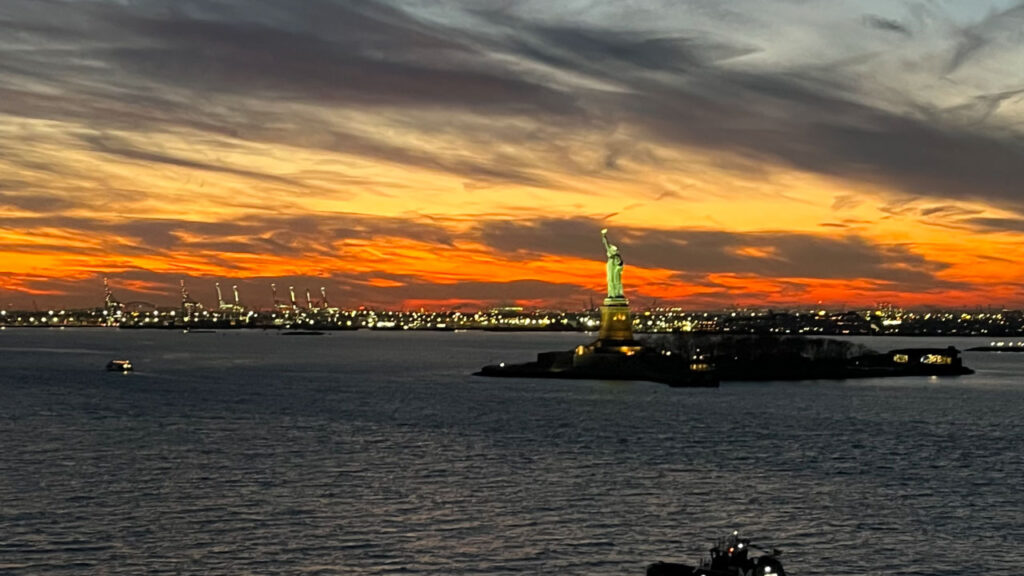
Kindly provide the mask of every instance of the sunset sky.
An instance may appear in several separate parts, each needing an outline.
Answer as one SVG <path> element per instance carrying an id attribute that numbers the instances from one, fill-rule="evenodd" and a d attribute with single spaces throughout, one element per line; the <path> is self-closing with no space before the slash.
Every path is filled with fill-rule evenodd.
<path id="1" fill-rule="evenodd" d="M 513 304 L 577 309 L 604 296 L 604 253 L 598 230 L 606 226 L 625 259 L 624 285 L 633 306 L 674 305 L 696 310 L 734 306 L 865 306 L 884 301 L 907 307 L 1024 306 L 1024 90 L 1024 3 L 992 0 L 775 0 L 553 1 L 133 0 L 3 0 L 0 4 L 0 307 L 99 306 L 106 276 L 119 300 L 175 304 L 181 278 L 197 300 L 214 303 L 214 282 L 240 285 L 243 304 L 269 306 L 271 282 L 318 294 L 324 285 L 333 305 L 432 309 Z"/>

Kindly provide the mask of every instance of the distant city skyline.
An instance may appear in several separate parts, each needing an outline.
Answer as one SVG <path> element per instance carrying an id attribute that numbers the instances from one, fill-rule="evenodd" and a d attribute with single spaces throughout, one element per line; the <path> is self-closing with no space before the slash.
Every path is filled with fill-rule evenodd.
<path id="1" fill-rule="evenodd" d="M 183 0 L 178 2 L 7 0 L 0 9 L 0 308 L 87 307 L 102 303 L 104 276 L 119 299 L 175 306 L 181 278 L 195 299 L 215 303 L 214 283 L 240 286 L 242 303 L 262 308 L 271 304 L 270 284 L 295 287 L 299 301 L 325 287 L 333 305 L 400 309 L 485 308 L 502 304 L 575 310 L 604 295 L 605 257 L 599 230 L 607 228 L 622 253 L 624 294 L 640 308 L 657 304 L 707 310 L 733 306 L 862 308 L 886 301 L 909 308 L 1024 307 L 1024 137 L 1024 75 L 1020 66 L 1024 4 L 1018 1 L 858 2 L 759 0 L 612 2 L 568 2 Z"/>

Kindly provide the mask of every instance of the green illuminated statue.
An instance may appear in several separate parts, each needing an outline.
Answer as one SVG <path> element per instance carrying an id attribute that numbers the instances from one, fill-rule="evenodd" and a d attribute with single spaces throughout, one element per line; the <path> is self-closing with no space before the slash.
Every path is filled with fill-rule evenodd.
<path id="1" fill-rule="evenodd" d="M 616 246 L 608 241 L 607 236 L 608 229 L 601 229 L 602 239 L 606 250 L 607 260 L 606 269 L 608 298 L 624 298 L 622 283 L 622 278 L 623 260 Z"/>

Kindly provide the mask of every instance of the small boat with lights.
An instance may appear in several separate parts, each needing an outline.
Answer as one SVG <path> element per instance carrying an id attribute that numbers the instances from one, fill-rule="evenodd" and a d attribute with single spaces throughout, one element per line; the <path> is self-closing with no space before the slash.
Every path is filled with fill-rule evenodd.
<path id="1" fill-rule="evenodd" d="M 693 565 L 678 563 L 658 562 L 648 565 L 646 572 L 647 576 L 785 576 L 785 571 L 778 556 L 782 553 L 776 549 L 767 549 L 751 543 L 749 539 L 740 537 L 736 530 L 731 535 L 717 541 L 711 549 L 707 558 L 702 558 L 698 565 Z M 760 554 L 752 554 L 751 550 L 757 550 Z"/>
<path id="2" fill-rule="evenodd" d="M 106 370 L 112 372 L 129 372 L 133 371 L 133 365 L 130 360 L 112 360 L 106 364 Z"/>

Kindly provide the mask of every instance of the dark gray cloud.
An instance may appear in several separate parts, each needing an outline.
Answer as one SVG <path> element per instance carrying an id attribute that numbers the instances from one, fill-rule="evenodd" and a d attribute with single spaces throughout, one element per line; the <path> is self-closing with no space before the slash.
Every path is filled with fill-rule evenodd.
<path id="1" fill-rule="evenodd" d="M 34 55 L 18 55 L 1 68 L 33 77 L 69 82 L 82 81 L 97 74 L 118 77 L 126 73 L 131 81 L 190 89 L 199 94 L 221 93 L 342 105 L 394 105 L 479 107 L 491 113 L 502 111 L 566 113 L 574 110 L 573 97 L 526 79 L 499 73 L 480 59 L 481 53 L 465 43 L 465 33 L 424 25 L 403 12 L 376 2 L 286 2 L 256 0 L 243 2 L 182 2 L 169 5 L 159 2 L 140 2 L 131 4 L 52 2 L 50 15 L 9 16 L 5 19 L 30 43 L 80 41 L 78 57 L 62 63 L 55 59 L 72 51 L 58 49 Z M 117 69 L 90 68 L 92 58 Z M 35 67 L 45 58 L 46 68 Z"/>
<path id="2" fill-rule="evenodd" d="M 335 256 L 343 259 L 345 254 L 339 254 L 335 244 L 345 240 L 370 240 L 388 237 L 402 238 L 447 247 L 455 241 L 443 226 L 413 217 L 379 217 L 354 214 L 312 213 L 304 215 L 251 215 L 232 222 L 203 222 L 168 219 L 102 219 L 78 217 L 49 217 L 44 224 L 87 237 L 104 237 L 110 235 L 129 240 L 132 244 L 116 246 L 118 252 L 127 255 L 167 255 L 183 252 L 227 252 L 229 256 L 219 258 L 217 262 L 228 268 L 238 267 L 231 259 L 230 254 L 268 255 L 301 258 L 311 256 Z M 0 217 L 0 228 L 30 231 L 41 224 L 37 218 Z M 114 246 L 102 246 L 94 248 L 64 248 L 65 253 L 108 255 Z M 33 244 L 4 244 L 17 249 L 32 250 Z"/>
<path id="3" fill-rule="evenodd" d="M 100 134 L 91 134 L 82 138 L 89 148 L 107 155 L 148 164 L 160 164 L 234 175 L 269 182 L 298 186 L 300 183 L 294 180 L 275 175 L 230 167 L 220 163 L 206 162 L 183 158 L 170 154 L 162 153 L 141 149 L 123 140 Z"/>
<path id="4" fill-rule="evenodd" d="M 1007 102 L 1020 101 L 1024 88 L 1020 89 L 1003 91 L 988 94 L 983 94 L 976 96 L 968 102 L 949 108 L 945 111 L 955 117 L 962 117 L 967 124 L 981 124 L 987 121 Z"/>
<path id="5" fill-rule="evenodd" d="M 904 246 L 876 244 L 856 235 L 826 236 L 784 232 L 742 233 L 702 230 L 667 231 L 617 227 L 611 234 L 613 242 L 619 246 L 628 265 L 666 269 L 688 274 L 734 273 L 780 278 L 835 279 L 869 279 L 904 287 L 913 286 L 931 288 L 947 284 L 935 276 L 947 266 L 909 251 Z M 586 219 L 537 220 L 529 223 L 493 222 L 481 225 L 479 233 L 484 243 L 499 251 L 518 254 L 525 260 L 540 254 L 555 253 L 584 258 L 604 258 L 599 238 L 600 222 Z"/>
<path id="6" fill-rule="evenodd" d="M 1024 232 L 1024 219 L 1018 218 L 973 217 L 962 220 L 961 223 L 987 232 L 1012 232 L 1017 233 Z"/>
<path id="7" fill-rule="evenodd" d="M 957 71 L 971 59 L 981 53 L 1000 40 L 1005 40 L 1020 47 L 1021 41 L 1020 30 L 1024 23 L 1024 2 L 1004 10 L 994 11 L 976 23 L 962 28 L 959 32 L 960 36 L 955 45 L 946 70 L 947 75 Z"/>
<path id="8" fill-rule="evenodd" d="M 4 192 L 5 188 L 21 191 L 33 187 L 29 182 L 18 180 L 11 180 L 7 182 L 0 182 L 0 207 L 4 206 L 34 212 L 59 212 L 75 206 L 75 203 L 64 197 L 51 194 L 41 194 L 17 192 Z"/>
<path id="9" fill-rule="evenodd" d="M 526 20 L 503 9 L 473 10 L 493 26 L 506 32 L 503 47 L 528 58 L 549 65 L 607 77 L 609 71 L 620 72 L 624 70 L 640 71 L 685 72 L 714 63 L 754 52 L 756 48 L 736 46 L 713 41 L 682 36 L 653 36 L 649 33 L 612 27 L 586 28 L 563 24 L 556 25 Z"/>
<path id="10" fill-rule="evenodd" d="M 870 28 L 899 34 L 908 37 L 912 35 L 910 29 L 906 26 L 898 21 L 875 15 L 865 15 L 863 20 L 864 25 Z"/>
<path id="11" fill-rule="evenodd" d="M 1017 183 L 1024 177 L 1024 143 L 1018 139 L 960 130 L 924 119 L 901 116 L 831 95 L 830 89 L 798 77 L 775 76 L 771 78 L 718 71 L 706 80 L 705 94 L 679 89 L 655 89 L 630 101 L 632 113 L 637 122 L 647 126 L 653 136 L 668 141 L 772 160 L 803 170 L 857 181 L 888 185 L 912 193 L 960 200 L 981 199 L 1024 208 Z"/>
<path id="12" fill-rule="evenodd" d="M 920 215 L 925 218 L 941 218 L 971 216 L 982 212 L 981 210 L 964 208 L 960 206 L 944 204 L 940 205 L 925 207 L 919 210 Z"/>
<path id="13" fill-rule="evenodd" d="M 445 106 L 485 109 L 491 113 L 539 110 L 564 114 L 572 109 L 572 98 L 545 87 L 522 80 L 500 76 L 481 69 L 454 69 L 442 66 L 443 60 L 437 59 L 433 66 L 424 61 L 388 59 L 350 51 L 352 47 L 340 46 L 330 41 L 272 29 L 225 23 L 199 23 L 188 20 L 158 22 L 156 26 L 140 26 L 140 31 L 158 42 L 154 47 L 115 49 L 108 54 L 109 59 L 129 71 L 164 82 L 199 90 L 207 90 L 340 105 Z M 358 30 L 338 31 L 358 35 Z"/>

